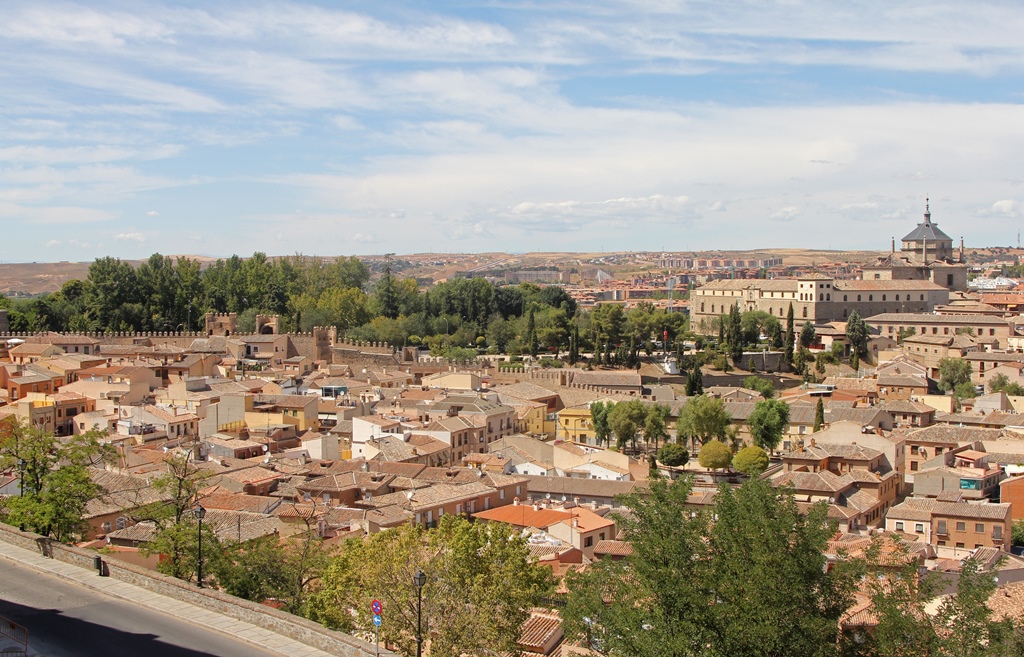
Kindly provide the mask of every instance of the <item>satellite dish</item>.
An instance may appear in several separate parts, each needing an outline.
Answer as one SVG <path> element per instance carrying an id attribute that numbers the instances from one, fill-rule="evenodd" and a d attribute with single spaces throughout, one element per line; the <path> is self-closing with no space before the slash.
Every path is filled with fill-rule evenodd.
<path id="1" fill-rule="evenodd" d="M 265 453 L 269 451 L 269 447 L 265 444 L 262 447 L 262 448 Z"/>
<path id="2" fill-rule="evenodd" d="M 407 499 L 411 501 L 412 500 L 414 495 L 414 491 L 411 490 L 406 493 Z"/>
<path id="3" fill-rule="evenodd" d="M 548 493 L 546 493 L 545 498 L 549 500 L 550 500 L 551 496 L 550 492 Z"/>
<path id="4" fill-rule="evenodd" d="M 168 451 L 167 447 L 165 445 L 162 449 L 163 453 L 167 453 Z"/>

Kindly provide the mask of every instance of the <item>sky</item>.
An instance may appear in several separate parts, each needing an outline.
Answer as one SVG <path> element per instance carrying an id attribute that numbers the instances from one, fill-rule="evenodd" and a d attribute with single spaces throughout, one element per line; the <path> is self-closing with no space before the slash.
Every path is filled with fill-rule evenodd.
<path id="1" fill-rule="evenodd" d="M 64 2 L 3 0 L 0 11 L 0 262 L 89 261 L 97 257 L 144 258 L 153 253 L 215 256 L 300 253 L 322 256 L 387 253 L 756 249 L 761 248 L 884 249 L 914 228 L 929 197 L 933 219 L 948 235 L 971 246 L 1016 245 L 1024 208 L 1024 6 L 1019 0 L 615 1 L 273 2 Z"/>

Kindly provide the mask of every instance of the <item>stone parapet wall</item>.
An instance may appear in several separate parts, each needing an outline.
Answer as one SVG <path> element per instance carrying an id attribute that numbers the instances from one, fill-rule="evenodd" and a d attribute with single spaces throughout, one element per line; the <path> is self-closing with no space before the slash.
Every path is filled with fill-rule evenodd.
<path id="1" fill-rule="evenodd" d="M 273 608 L 248 601 L 211 589 L 201 589 L 186 582 L 154 572 L 120 560 L 115 557 L 50 541 L 43 537 L 0 523 L 0 541 L 42 554 L 53 559 L 94 571 L 94 558 L 101 555 L 104 566 L 104 574 L 164 596 L 198 606 L 264 628 L 302 643 L 342 657 L 368 657 L 375 654 L 374 646 L 350 635 L 329 630 L 314 622 Z M 393 655 L 389 651 L 381 650 L 380 655 Z"/>

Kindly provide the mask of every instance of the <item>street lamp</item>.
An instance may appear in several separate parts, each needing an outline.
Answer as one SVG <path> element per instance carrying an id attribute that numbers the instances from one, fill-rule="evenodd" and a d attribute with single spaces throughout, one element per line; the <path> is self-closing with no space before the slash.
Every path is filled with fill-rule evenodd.
<path id="1" fill-rule="evenodd" d="M 203 583 L 202 566 L 203 562 L 202 553 L 202 524 L 207 510 L 201 505 L 197 505 L 193 510 L 193 513 L 198 522 L 198 549 L 197 572 L 198 587 L 203 589 Z"/>
<path id="2" fill-rule="evenodd" d="M 18 465 L 20 488 L 20 494 L 23 498 L 24 494 L 24 476 L 27 464 L 24 458 L 18 458 Z"/>
<path id="3" fill-rule="evenodd" d="M 421 622 L 422 616 L 422 591 L 427 579 L 426 574 L 419 568 L 413 578 L 417 591 L 417 657 L 422 657 L 422 626 Z"/>

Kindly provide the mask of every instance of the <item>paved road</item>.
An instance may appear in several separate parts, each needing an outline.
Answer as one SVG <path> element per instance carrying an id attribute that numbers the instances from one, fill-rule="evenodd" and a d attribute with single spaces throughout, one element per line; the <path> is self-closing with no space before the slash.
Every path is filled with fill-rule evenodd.
<path id="1" fill-rule="evenodd" d="M 250 644 L 215 631 L 198 627 L 165 614 L 132 604 L 128 601 L 106 596 L 76 584 L 28 569 L 0 558 L 0 614 L 27 627 L 30 634 L 30 654 L 54 657 L 200 657 L 205 655 L 221 657 L 266 657 L 277 653 L 262 651 Z"/>

